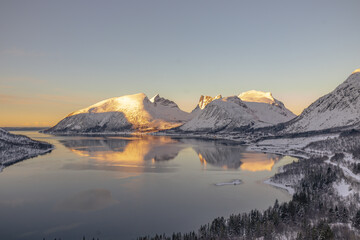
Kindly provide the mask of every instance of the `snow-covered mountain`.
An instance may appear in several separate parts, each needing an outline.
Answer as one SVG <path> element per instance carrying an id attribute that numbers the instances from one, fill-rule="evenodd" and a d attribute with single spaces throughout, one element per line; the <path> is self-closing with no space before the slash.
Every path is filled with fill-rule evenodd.
<path id="1" fill-rule="evenodd" d="M 341 84 L 334 90 L 328 94 L 320 98 L 303 111 L 299 116 L 284 125 L 283 133 L 294 133 L 323 130 L 328 129 L 342 127 L 349 127 L 360 128 L 360 69 L 357 69 Z"/>
<path id="2" fill-rule="evenodd" d="M 273 98 L 270 92 L 268 93 L 256 91 L 249 91 L 236 96 L 221 98 L 221 94 L 214 98 L 201 96 L 198 107 L 193 110 L 193 113 L 197 108 L 197 114 L 188 122 L 179 128 L 181 131 L 190 132 L 208 132 L 229 131 L 246 128 L 256 128 L 273 125 L 279 123 L 288 121 L 296 116 L 285 107 L 283 103 Z M 201 107 L 205 98 L 207 99 L 206 104 L 203 109 Z M 245 100 L 244 102 L 241 98 Z"/>
<path id="3" fill-rule="evenodd" d="M 110 132 L 121 132 L 136 131 L 147 132 L 173 128 L 179 126 L 191 118 L 190 114 L 181 110 L 174 102 L 157 95 L 150 99 L 143 93 L 129 95 L 107 99 L 91 106 L 72 113 L 62 120 L 56 125 L 45 132 L 52 133 L 84 133 L 99 132 L 103 133 Z"/>
<path id="4" fill-rule="evenodd" d="M 180 127 L 180 130 L 188 132 L 217 132 L 223 130 L 231 130 L 247 126 L 252 126 L 257 122 L 257 118 L 252 111 L 248 108 L 244 102 L 240 100 L 237 96 L 231 96 L 233 97 L 228 97 L 214 100 L 211 102 L 193 118 Z"/>
<path id="5" fill-rule="evenodd" d="M 53 146 L 50 144 L 33 140 L 25 136 L 12 134 L 0 128 L 0 171 L 4 167 L 25 159 L 49 152 L 52 150 Z"/>
<path id="6" fill-rule="evenodd" d="M 245 92 L 241 93 L 238 97 L 251 109 L 262 123 L 259 123 L 258 126 L 266 126 L 286 122 L 297 116 L 284 106 L 284 104 L 280 101 L 276 99 L 272 96 L 271 92 L 265 92 L 252 90 Z"/>

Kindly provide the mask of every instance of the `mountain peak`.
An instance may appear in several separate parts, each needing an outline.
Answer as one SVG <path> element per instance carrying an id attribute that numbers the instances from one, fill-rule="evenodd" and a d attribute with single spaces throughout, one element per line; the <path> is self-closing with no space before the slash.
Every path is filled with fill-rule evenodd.
<path id="1" fill-rule="evenodd" d="M 360 68 L 358 69 L 356 69 L 356 70 L 352 72 L 352 74 L 356 73 L 360 73 Z"/>
<path id="2" fill-rule="evenodd" d="M 271 104 L 275 104 L 276 102 L 276 101 L 273 97 L 271 92 L 266 92 L 254 90 L 252 90 L 245 92 L 241 93 L 238 97 L 243 101 L 248 102 L 255 102 Z"/>
<path id="3" fill-rule="evenodd" d="M 198 105 L 200 109 L 204 109 L 206 106 L 207 105 L 211 102 L 217 99 L 221 99 L 222 97 L 222 95 L 218 94 L 220 95 L 218 95 L 214 97 L 201 95 L 200 100 L 199 98 L 199 103 Z"/>
<path id="4" fill-rule="evenodd" d="M 159 94 L 157 94 L 151 98 L 150 101 L 154 103 L 155 102 L 161 98 Z"/>
<path id="5" fill-rule="evenodd" d="M 156 95 L 150 101 L 144 93 L 129 95 L 107 99 L 72 113 L 62 120 L 55 126 L 49 129 L 48 132 L 77 132 L 81 133 L 90 132 L 115 132 L 138 131 L 142 132 L 151 131 L 155 131 L 177 127 L 190 118 L 190 114 L 181 110 L 174 102 Z"/>

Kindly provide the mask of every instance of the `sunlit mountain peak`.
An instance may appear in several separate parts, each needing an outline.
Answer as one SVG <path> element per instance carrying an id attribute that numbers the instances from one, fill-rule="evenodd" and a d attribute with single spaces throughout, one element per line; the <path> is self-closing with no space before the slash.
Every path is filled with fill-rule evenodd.
<path id="1" fill-rule="evenodd" d="M 182 124 L 190 118 L 190 115 L 179 108 L 176 103 L 170 100 L 163 98 L 158 95 L 154 96 L 150 101 L 144 93 L 137 93 L 139 94 L 128 95 L 107 99 L 80 110 L 73 112 L 48 131 L 71 132 L 103 132 L 126 131 L 149 132 L 173 128 Z"/>
<path id="2" fill-rule="evenodd" d="M 356 70 L 352 72 L 352 74 L 357 73 L 359 73 L 360 72 L 360 68 L 358 69 L 356 69 Z"/>
<path id="3" fill-rule="evenodd" d="M 201 95 L 201 97 L 200 97 L 198 105 L 200 109 L 204 109 L 206 106 L 207 105 L 211 102 L 217 99 L 221 99 L 222 97 L 222 95 L 218 94 L 220 95 L 218 95 L 214 97 Z"/>
<path id="4" fill-rule="evenodd" d="M 272 104 L 276 103 L 276 101 L 273 97 L 271 92 L 266 92 L 254 90 L 249 90 L 251 91 L 244 92 L 239 95 L 239 98 L 244 101 L 249 102 L 258 102 L 263 103 Z"/>

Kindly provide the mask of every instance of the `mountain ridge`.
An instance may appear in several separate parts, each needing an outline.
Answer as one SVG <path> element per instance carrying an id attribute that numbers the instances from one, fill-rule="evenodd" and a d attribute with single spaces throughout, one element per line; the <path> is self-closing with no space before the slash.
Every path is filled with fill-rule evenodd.
<path id="1" fill-rule="evenodd" d="M 304 132 L 317 131 L 335 128 L 339 128 L 360 125 L 360 69 L 357 69 L 342 83 L 337 86 L 333 91 L 317 99 L 298 116 L 284 125 L 283 129 L 280 133 L 289 133 Z"/>

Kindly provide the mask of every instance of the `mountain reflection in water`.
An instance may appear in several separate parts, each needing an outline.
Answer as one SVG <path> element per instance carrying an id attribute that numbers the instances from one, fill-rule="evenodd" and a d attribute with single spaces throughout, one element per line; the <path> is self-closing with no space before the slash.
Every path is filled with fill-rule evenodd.
<path id="1" fill-rule="evenodd" d="M 128 138 L 122 137 L 107 137 L 79 138 L 68 140 L 62 140 L 61 143 L 77 155 L 90 158 L 89 164 L 75 165 L 70 163 L 65 165 L 64 168 L 75 169 L 79 170 L 84 169 L 92 169 L 117 171 L 144 172 L 167 172 L 176 170 L 172 167 L 159 164 L 159 163 L 172 160 L 178 155 L 180 151 L 186 148 L 192 148 L 197 154 L 201 164 L 206 168 L 208 164 L 214 167 L 225 169 L 238 169 L 255 172 L 256 171 L 271 171 L 276 162 L 280 160 L 280 156 L 272 154 L 264 154 L 259 157 L 259 153 L 246 152 L 246 147 L 219 141 L 187 139 L 175 139 L 164 136 L 143 136 L 141 137 L 132 137 Z"/>
<path id="2" fill-rule="evenodd" d="M 184 148 L 178 141 L 167 137 L 161 137 L 145 136 L 137 138 L 109 137 L 100 138 L 96 137 L 92 138 L 80 138 L 68 140 L 62 140 L 61 143 L 77 155 L 87 157 L 90 159 L 89 164 L 66 164 L 64 168 L 81 170 L 83 169 L 119 171 L 140 172 L 168 172 L 174 169 L 157 165 L 154 163 L 171 160 L 176 157 L 180 150 Z"/>

